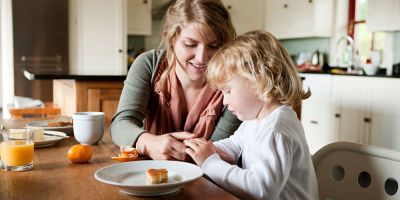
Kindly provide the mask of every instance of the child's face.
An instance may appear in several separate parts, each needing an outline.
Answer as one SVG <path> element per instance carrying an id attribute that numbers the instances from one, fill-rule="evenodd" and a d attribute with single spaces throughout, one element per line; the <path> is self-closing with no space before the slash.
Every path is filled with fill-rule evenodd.
<path id="1" fill-rule="evenodd" d="M 235 76 L 226 83 L 221 89 L 224 95 L 224 99 L 223 103 L 229 107 L 227 108 L 241 120 L 251 120 L 256 119 L 260 111 L 265 103 L 257 96 L 256 92 L 256 88 L 246 79 L 240 76 Z"/>
<path id="2" fill-rule="evenodd" d="M 203 81 L 208 62 L 220 46 L 220 42 L 215 38 L 214 34 L 208 34 L 207 37 L 209 38 L 205 38 L 203 34 L 205 32 L 203 28 L 199 25 L 192 23 L 187 25 L 183 28 L 174 45 L 174 50 L 177 60 L 177 65 L 178 71 L 182 72 L 187 76 L 190 81 Z"/>

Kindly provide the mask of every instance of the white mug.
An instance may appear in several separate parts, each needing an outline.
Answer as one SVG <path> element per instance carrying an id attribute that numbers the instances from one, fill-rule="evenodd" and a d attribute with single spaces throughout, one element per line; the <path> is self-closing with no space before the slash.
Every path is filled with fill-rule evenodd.
<path id="1" fill-rule="evenodd" d="M 80 144 L 84 144 L 88 145 L 97 144 L 102 139 L 104 132 L 104 113 L 102 112 L 76 112 L 78 113 L 74 113 L 72 117 L 73 121 L 73 129 L 75 138 Z"/>

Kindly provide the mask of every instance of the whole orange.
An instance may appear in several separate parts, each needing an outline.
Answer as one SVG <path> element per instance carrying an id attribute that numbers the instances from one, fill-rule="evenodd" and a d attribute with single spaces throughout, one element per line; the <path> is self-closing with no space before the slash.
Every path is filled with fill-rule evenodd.
<path id="1" fill-rule="evenodd" d="M 68 151 L 68 158 L 71 162 L 76 163 L 83 163 L 88 162 L 91 158 L 93 154 L 92 149 L 89 145 L 83 145 L 79 144 L 71 147 Z"/>

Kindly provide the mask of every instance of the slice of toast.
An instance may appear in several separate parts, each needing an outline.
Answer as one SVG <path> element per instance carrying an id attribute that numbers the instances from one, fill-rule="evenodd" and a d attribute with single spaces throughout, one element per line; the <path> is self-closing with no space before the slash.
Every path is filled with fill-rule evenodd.
<path id="1" fill-rule="evenodd" d="M 70 117 L 60 116 L 56 118 L 48 121 L 48 127 L 58 127 L 71 126 L 73 125 L 72 120 L 72 118 Z"/>
<path id="2" fill-rule="evenodd" d="M 161 169 L 148 169 L 146 172 L 147 181 L 152 184 L 166 183 L 168 180 L 168 170 L 163 168 Z"/>

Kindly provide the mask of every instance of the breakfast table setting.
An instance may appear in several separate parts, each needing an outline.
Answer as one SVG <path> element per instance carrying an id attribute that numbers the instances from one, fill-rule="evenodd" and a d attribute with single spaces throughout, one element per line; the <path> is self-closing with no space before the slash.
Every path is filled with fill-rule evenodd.
<path id="1" fill-rule="evenodd" d="M 127 162 L 121 162 L 111 158 L 121 154 L 121 149 L 112 142 L 109 132 L 109 127 L 104 127 L 104 134 L 96 144 L 88 145 L 91 151 L 91 155 L 86 162 L 73 162 L 70 152 L 73 147 L 80 145 L 73 131 L 62 129 L 58 131 L 45 129 L 42 143 L 35 142 L 34 146 L 32 166 L 26 170 L 18 171 L 12 171 L 0 169 L 0 199 L 4 200 L 43 199 L 69 199 L 170 199 L 205 199 L 210 200 L 214 199 L 223 200 L 238 199 L 204 177 L 200 168 L 190 163 L 174 161 L 159 161 L 141 157 L 136 160 Z M 145 176 L 139 169 L 143 170 L 148 167 L 156 167 L 158 166 L 166 167 L 170 172 L 168 182 L 154 185 L 147 183 L 142 183 Z M 38 121 L 38 119 L 0 119 L 0 123 L 2 131 L 21 128 Z M 0 154 L 4 149 L 0 144 Z M 2 159 L 5 159 L 4 153 L 2 153 Z M 74 127 L 80 125 L 74 123 Z"/>

